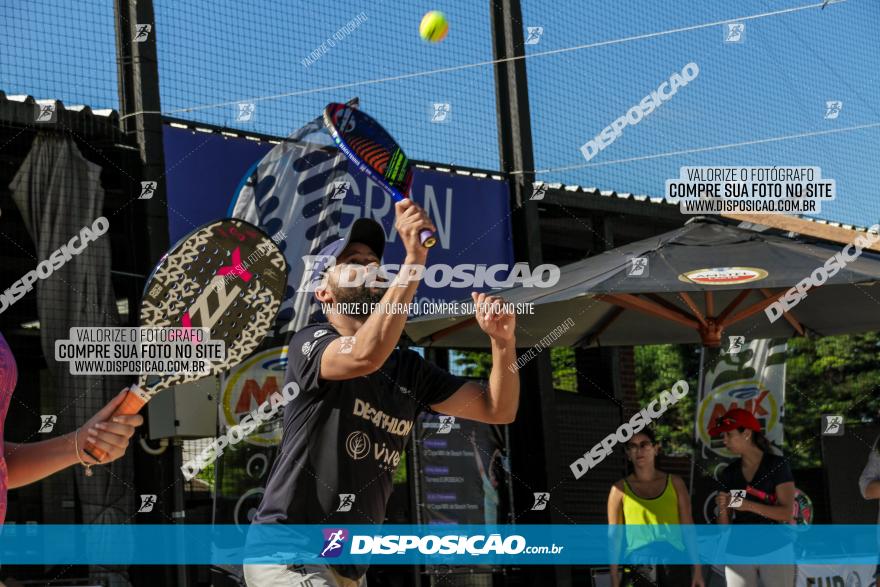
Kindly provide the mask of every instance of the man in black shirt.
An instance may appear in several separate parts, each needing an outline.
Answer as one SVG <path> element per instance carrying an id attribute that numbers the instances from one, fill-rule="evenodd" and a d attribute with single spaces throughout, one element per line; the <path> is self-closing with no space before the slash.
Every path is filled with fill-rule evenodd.
<path id="1" fill-rule="evenodd" d="M 426 410 L 488 423 L 509 423 L 515 418 L 520 393 L 517 371 L 506 368 L 515 362 L 514 314 L 499 310 L 500 298 L 473 293 L 477 322 L 490 339 L 493 365 L 487 388 L 451 375 L 426 361 L 415 351 L 396 349 L 407 318 L 406 307 L 413 299 L 419 280 L 403 267 L 389 287 L 350 286 L 353 272 L 377 268 L 384 250 L 385 236 L 382 226 L 371 219 L 358 219 L 346 235 L 320 252 L 336 262 L 316 268 L 312 278 L 325 280 L 314 290 L 317 300 L 334 311 L 327 312 L 328 324 L 312 324 L 297 332 L 289 342 L 286 382 L 296 382 L 301 393 L 285 407 L 282 443 L 253 522 L 337 526 L 353 524 L 382 524 L 392 487 L 392 473 L 399 463 L 418 412 Z M 365 586 L 366 565 L 325 565 L 325 558 L 315 557 L 317 564 L 283 565 L 278 564 L 244 565 L 248 587 L 287 585 L 314 585 Z M 436 230 L 423 210 L 409 199 L 396 204 L 396 228 L 406 250 L 405 266 L 425 266 L 428 250 L 419 243 L 421 230 Z M 369 306 L 377 301 L 378 305 L 372 312 Z M 295 544 L 283 551 L 296 551 Z"/>

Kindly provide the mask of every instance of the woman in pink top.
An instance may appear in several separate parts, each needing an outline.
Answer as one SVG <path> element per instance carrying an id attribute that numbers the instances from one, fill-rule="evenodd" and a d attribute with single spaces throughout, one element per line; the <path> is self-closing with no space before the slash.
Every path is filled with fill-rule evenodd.
<path id="1" fill-rule="evenodd" d="M 101 464 L 105 464 L 121 457 L 125 452 L 129 441 L 136 427 L 142 424 L 143 420 L 141 415 L 118 416 L 107 422 L 117 405 L 124 399 L 125 389 L 80 428 L 68 434 L 40 442 L 16 444 L 3 442 L 3 426 L 8 408 L 17 380 L 17 367 L 10 348 L 0 333 L 0 524 L 4 523 L 7 505 L 7 489 L 12 489 L 33 483 L 75 464 L 90 466 L 97 463 L 82 451 L 89 439 L 110 454 Z"/>

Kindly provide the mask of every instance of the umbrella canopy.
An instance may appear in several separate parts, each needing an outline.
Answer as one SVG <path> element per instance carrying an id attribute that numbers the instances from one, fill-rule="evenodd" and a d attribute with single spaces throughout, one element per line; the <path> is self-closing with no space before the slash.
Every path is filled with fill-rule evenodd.
<path id="1" fill-rule="evenodd" d="M 559 336 L 548 346 L 636 345 L 670 343 L 697 343 L 718 347 L 723 336 L 743 335 L 748 339 L 786 337 L 809 334 L 820 336 L 880 330 L 880 255 L 848 246 L 843 256 L 844 246 L 811 239 L 769 235 L 700 216 L 674 231 L 619 247 L 561 268 L 561 276 L 557 284 L 546 288 L 523 285 L 493 292 L 511 303 L 533 304 L 534 315 L 517 315 L 517 344 L 522 347 L 535 345 L 555 329 Z M 487 339 L 470 315 L 423 316 L 407 321 L 406 333 L 419 345 L 464 348 L 486 347 Z M 809 276 L 828 279 L 820 286 L 810 288 L 797 304 L 783 314 L 778 304 L 771 309 L 778 318 L 773 322 L 764 310 Z M 833 275 L 832 265 L 842 263 L 843 267 Z"/>

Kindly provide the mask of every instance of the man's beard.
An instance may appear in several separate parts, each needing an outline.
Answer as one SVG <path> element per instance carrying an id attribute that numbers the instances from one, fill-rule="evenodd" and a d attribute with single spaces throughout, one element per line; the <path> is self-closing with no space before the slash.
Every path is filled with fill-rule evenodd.
<path id="1" fill-rule="evenodd" d="M 340 309 L 345 309 L 350 311 L 340 313 L 357 319 L 366 319 L 371 313 L 370 308 L 375 304 L 381 301 L 384 295 L 385 290 L 372 291 L 364 285 L 359 286 L 330 287 L 337 304 L 343 304 Z M 364 312 L 353 313 L 349 310 L 360 309 Z"/>

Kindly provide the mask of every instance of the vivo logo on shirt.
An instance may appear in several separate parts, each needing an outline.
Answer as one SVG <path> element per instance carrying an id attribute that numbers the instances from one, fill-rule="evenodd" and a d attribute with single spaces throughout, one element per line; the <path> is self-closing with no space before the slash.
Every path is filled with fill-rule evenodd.
<path id="1" fill-rule="evenodd" d="M 399 464 L 401 456 L 399 451 L 390 447 L 384 442 L 373 444 L 367 434 L 362 431 L 355 431 L 350 434 L 346 440 L 346 450 L 349 457 L 355 460 L 361 460 L 367 457 L 370 453 L 371 445 L 374 459 L 382 470 L 393 470 Z"/>
<path id="2" fill-rule="evenodd" d="M 374 457 L 384 469 L 396 468 L 400 460 L 400 452 L 389 447 L 383 442 L 380 447 L 378 443 L 374 445 Z"/>
<path id="3" fill-rule="evenodd" d="M 372 407 L 370 403 L 356 398 L 354 403 L 353 414 L 371 422 L 375 426 L 392 434 L 405 437 L 409 434 L 414 423 L 410 420 L 406 420 L 391 416 L 383 412 Z"/>

